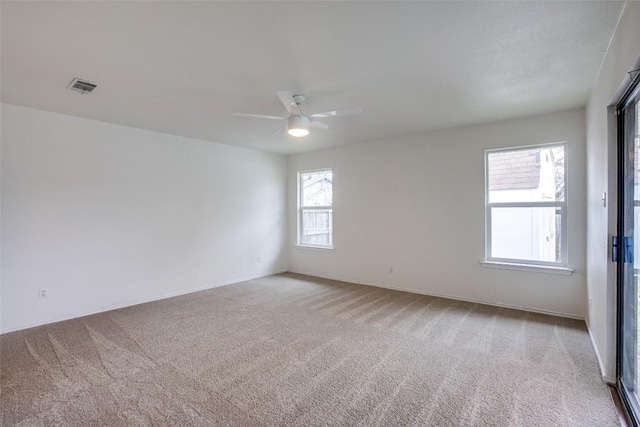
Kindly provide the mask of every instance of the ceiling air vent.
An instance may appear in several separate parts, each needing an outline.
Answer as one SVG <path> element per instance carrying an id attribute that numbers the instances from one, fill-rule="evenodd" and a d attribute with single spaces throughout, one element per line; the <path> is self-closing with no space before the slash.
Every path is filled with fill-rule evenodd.
<path id="1" fill-rule="evenodd" d="M 97 86 L 96 84 L 78 78 L 74 78 L 70 85 L 69 84 L 68 89 L 76 91 L 82 94 L 89 93 L 93 91 Z"/>

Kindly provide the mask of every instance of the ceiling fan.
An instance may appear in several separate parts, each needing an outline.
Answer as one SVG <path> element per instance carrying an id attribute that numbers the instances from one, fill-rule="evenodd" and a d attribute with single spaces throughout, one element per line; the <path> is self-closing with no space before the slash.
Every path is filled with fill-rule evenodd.
<path id="1" fill-rule="evenodd" d="M 311 114 L 304 114 L 301 107 L 306 98 L 304 95 L 294 95 L 289 91 L 276 91 L 277 95 L 289 114 L 288 117 L 263 115 L 246 113 L 234 113 L 234 116 L 280 120 L 287 120 L 287 125 L 285 125 L 289 134 L 296 137 L 302 137 L 309 134 L 309 128 L 312 127 L 330 131 L 339 132 L 341 130 L 321 122 L 316 121 L 317 118 L 324 118 L 362 113 L 362 109 L 357 107 L 339 110 L 335 110 Z"/>

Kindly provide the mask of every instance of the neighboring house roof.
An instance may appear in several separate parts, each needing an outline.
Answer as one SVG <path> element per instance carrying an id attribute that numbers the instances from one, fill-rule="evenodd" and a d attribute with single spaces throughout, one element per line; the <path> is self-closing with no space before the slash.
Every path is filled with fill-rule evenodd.
<path id="1" fill-rule="evenodd" d="M 308 178 L 303 181 L 303 188 L 304 206 L 323 205 L 331 204 L 332 196 L 332 178 L 329 178 L 326 173 L 320 173 L 316 174 L 310 174 Z"/>
<path id="2" fill-rule="evenodd" d="M 540 180 L 540 165 L 539 150 L 516 150 L 518 151 L 499 152 L 489 154 L 489 190 L 495 190 L 529 189 L 538 188 Z"/>
<path id="3" fill-rule="evenodd" d="M 323 181 L 327 183 L 331 183 L 333 181 L 324 174 L 315 174 L 310 177 L 311 178 L 305 179 L 303 184 L 305 188 L 314 185 L 319 182 Z"/>

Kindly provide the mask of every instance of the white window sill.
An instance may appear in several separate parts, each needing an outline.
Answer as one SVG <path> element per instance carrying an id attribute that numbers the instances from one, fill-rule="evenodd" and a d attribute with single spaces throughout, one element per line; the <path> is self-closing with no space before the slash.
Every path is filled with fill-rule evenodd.
<path id="1" fill-rule="evenodd" d="M 538 265 L 513 263 L 490 261 L 482 261 L 481 265 L 486 268 L 491 268 L 523 271 L 554 274 L 565 275 L 571 275 L 574 271 L 574 269 L 563 267 L 544 266 Z"/>
<path id="2" fill-rule="evenodd" d="M 315 246 L 311 245 L 295 244 L 296 248 L 306 250 L 318 251 L 333 252 L 335 247 L 331 246 Z"/>

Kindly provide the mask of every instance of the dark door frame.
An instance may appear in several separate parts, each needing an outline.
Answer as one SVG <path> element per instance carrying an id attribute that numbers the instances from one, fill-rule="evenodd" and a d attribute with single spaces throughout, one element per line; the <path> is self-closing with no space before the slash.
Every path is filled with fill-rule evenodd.
<path id="1" fill-rule="evenodd" d="M 616 330 L 617 341 L 616 346 L 616 386 L 629 422 L 635 427 L 640 427 L 640 408 L 635 399 L 630 396 L 631 392 L 621 381 L 621 375 L 623 356 L 623 346 L 624 306 L 625 298 L 623 286 L 625 275 L 624 265 L 625 261 L 625 250 L 623 241 L 625 222 L 625 181 L 627 153 L 625 146 L 627 133 L 625 116 L 627 108 L 635 101 L 640 99 L 640 72 L 636 72 L 636 74 L 616 106 L 617 163 L 617 235 L 618 253 L 616 271 Z"/>

